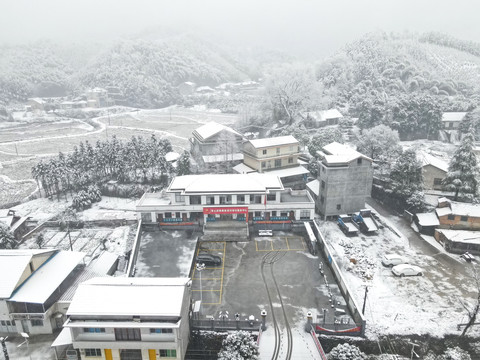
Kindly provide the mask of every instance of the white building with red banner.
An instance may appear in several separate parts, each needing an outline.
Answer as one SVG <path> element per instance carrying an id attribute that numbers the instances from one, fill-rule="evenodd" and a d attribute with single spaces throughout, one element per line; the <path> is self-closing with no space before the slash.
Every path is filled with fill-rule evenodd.
<path id="1" fill-rule="evenodd" d="M 252 173 L 250 174 L 229 174 L 193 175 L 179 176 L 173 179 L 168 188 L 159 193 L 145 193 L 138 203 L 136 209 L 144 224 L 158 224 L 162 226 L 173 225 L 199 225 L 233 221 L 247 223 L 290 223 L 297 220 L 313 220 L 315 211 L 315 203 L 310 194 L 305 190 L 292 190 L 288 188 L 284 188 L 278 176 L 267 174 Z"/>

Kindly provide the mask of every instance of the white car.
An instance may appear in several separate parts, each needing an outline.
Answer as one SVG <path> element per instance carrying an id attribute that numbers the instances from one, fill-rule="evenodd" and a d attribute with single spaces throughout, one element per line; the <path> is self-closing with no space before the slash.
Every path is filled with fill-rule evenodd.
<path id="1" fill-rule="evenodd" d="M 422 276 L 423 274 L 423 270 L 419 267 L 414 265 L 406 264 L 399 264 L 401 265 L 397 265 L 392 268 L 392 273 L 397 276 L 403 277 L 404 276 Z"/>
<path id="2" fill-rule="evenodd" d="M 391 254 L 389 255 L 384 255 L 382 258 L 382 264 L 387 267 L 392 267 L 397 265 L 402 264 L 408 263 L 408 261 L 403 257 L 399 255 L 395 254 Z"/>

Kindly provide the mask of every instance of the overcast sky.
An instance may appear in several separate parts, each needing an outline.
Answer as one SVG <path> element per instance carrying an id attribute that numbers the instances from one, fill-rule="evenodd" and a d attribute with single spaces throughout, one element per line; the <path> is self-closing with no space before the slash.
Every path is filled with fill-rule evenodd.
<path id="1" fill-rule="evenodd" d="M 466 40 L 480 41 L 480 23 L 478 19 L 480 1 L 470 0 L 327 0 L 171 0 L 0 0 L 0 43 L 30 42 L 41 38 L 76 42 L 86 40 L 107 40 L 119 38 L 158 26 L 176 27 L 243 46 L 262 46 L 305 54 L 327 55 L 365 33 L 376 30 L 400 32 L 406 30 L 416 32 L 441 31 Z"/>

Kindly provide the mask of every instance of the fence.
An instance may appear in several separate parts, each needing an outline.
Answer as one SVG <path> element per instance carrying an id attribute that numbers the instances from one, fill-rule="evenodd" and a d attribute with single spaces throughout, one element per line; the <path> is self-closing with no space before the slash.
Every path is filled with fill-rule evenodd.
<path id="1" fill-rule="evenodd" d="M 260 320 L 244 320 L 222 319 L 218 320 L 214 319 L 209 319 L 203 320 L 191 319 L 191 328 L 195 330 L 200 330 L 223 331 L 239 330 L 250 331 L 259 331 L 262 324 Z"/>
<path id="2" fill-rule="evenodd" d="M 366 321 L 349 288 L 346 283 L 340 270 L 327 245 L 326 241 L 317 225 L 314 221 L 312 229 L 317 238 L 317 243 L 320 250 L 328 261 L 328 264 L 343 296 L 346 300 L 347 306 L 358 328 L 355 332 L 348 334 L 351 335 L 358 335 L 363 336 L 365 333 Z M 335 325 L 340 326 L 334 332 L 342 331 L 341 327 L 344 324 L 333 324 L 335 330 Z M 317 332 L 322 332 L 318 329 L 316 329 Z"/>

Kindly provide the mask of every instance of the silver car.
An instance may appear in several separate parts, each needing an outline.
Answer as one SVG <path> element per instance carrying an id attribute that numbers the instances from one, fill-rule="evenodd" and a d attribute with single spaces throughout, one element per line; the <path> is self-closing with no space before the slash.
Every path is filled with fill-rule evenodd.
<path id="1" fill-rule="evenodd" d="M 395 254 L 391 254 L 389 255 L 384 255 L 382 258 L 382 264 L 387 267 L 392 267 L 397 265 L 402 264 L 408 263 L 408 261 L 403 257 L 399 255 Z"/>
<path id="2" fill-rule="evenodd" d="M 419 267 L 414 265 L 406 264 L 399 264 L 401 265 L 397 265 L 392 268 L 392 272 L 394 275 L 402 277 L 407 276 L 422 276 L 423 274 L 423 270 Z"/>

